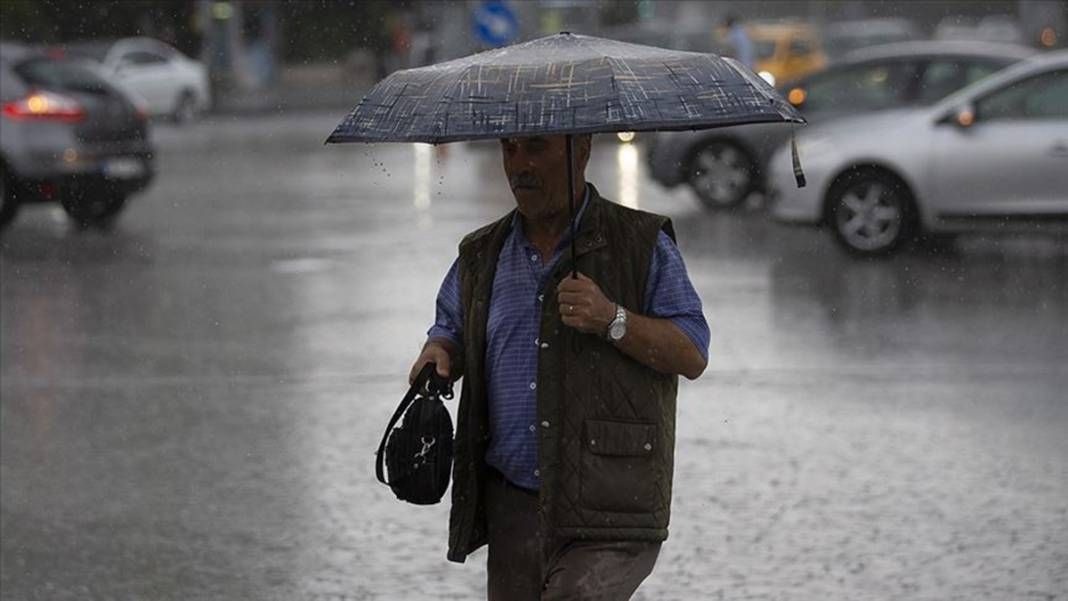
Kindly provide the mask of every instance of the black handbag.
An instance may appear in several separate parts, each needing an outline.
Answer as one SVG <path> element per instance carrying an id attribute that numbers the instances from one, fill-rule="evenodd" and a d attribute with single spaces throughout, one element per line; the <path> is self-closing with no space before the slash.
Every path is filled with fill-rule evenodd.
<path id="1" fill-rule="evenodd" d="M 376 462 L 376 476 L 379 481 L 389 486 L 400 500 L 419 505 L 438 504 L 447 489 L 451 473 L 453 453 L 453 426 L 451 418 L 441 398 L 451 399 L 453 395 L 451 382 L 437 374 L 435 363 L 428 363 L 422 369 L 390 420 L 378 448 Z M 402 425 L 394 427 L 400 419 Z M 388 472 L 388 480 L 383 468 Z"/>

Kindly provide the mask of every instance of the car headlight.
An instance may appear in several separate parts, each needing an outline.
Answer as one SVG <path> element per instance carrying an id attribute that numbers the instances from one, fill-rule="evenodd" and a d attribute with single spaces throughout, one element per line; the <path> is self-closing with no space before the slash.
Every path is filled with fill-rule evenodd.
<path id="1" fill-rule="evenodd" d="M 826 136 L 804 136 L 797 139 L 799 157 L 803 165 L 806 158 L 810 160 L 819 160 L 826 157 L 835 151 L 835 147 L 830 137 Z"/>

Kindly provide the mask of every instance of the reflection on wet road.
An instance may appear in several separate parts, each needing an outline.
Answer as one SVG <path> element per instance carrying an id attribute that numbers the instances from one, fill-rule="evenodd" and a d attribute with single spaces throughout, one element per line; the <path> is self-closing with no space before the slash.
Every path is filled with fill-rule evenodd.
<path id="1" fill-rule="evenodd" d="M 471 599 L 484 589 L 483 553 L 461 567 L 444 562 L 447 506 L 413 508 L 401 505 L 371 476 L 372 454 L 433 314 L 433 296 L 463 234 L 511 208 L 495 143 L 448 146 L 321 146 L 337 115 L 204 122 L 187 130 L 159 129 L 161 177 L 109 233 L 73 231 L 49 209 L 26 208 L 0 241 L 0 379 L 0 502 L 3 534 L 0 585 L 11 599 Z M 769 224 L 758 212 L 707 214 L 683 190 L 663 191 L 647 179 L 639 149 L 606 141 L 595 149 L 588 178 L 610 199 L 670 215 L 713 331 L 710 368 L 701 380 L 682 384 L 673 533 L 638 599 L 775 598 L 822 599 L 1059 599 L 1068 588 L 1068 463 L 1068 251 L 1063 240 L 964 238 L 950 254 L 906 253 L 886 261 L 858 262 L 839 254 L 824 233 Z"/>

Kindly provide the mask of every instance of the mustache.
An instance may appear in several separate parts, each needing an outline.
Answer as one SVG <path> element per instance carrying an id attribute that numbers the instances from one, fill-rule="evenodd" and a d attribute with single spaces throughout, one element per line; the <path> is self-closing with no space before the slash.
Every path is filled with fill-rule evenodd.
<path id="1" fill-rule="evenodd" d="M 534 188 L 541 188 L 541 181 L 535 176 L 531 174 L 519 174 L 508 179 L 510 186 L 513 190 L 517 188 L 525 188 L 529 187 Z"/>

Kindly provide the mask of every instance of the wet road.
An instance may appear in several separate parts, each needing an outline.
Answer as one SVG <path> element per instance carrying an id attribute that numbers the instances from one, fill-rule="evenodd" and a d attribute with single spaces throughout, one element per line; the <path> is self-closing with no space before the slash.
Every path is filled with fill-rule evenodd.
<path id="1" fill-rule="evenodd" d="M 405 507 L 372 478 L 373 451 L 433 314 L 433 296 L 461 235 L 511 208 L 495 146 L 454 146 L 444 156 L 422 146 L 321 146 L 337 115 L 205 121 L 187 130 L 159 129 L 161 175 L 148 193 L 135 199 L 113 233 L 77 232 L 46 207 L 27 209 L 1 239 L 0 583 L 5 599 L 249 599 L 473 599 L 484 591 L 484 551 L 461 567 L 444 561 L 447 506 Z M 604 144 L 595 150 L 588 178 L 610 199 L 671 215 L 713 332 L 710 368 L 699 381 L 682 383 L 672 535 L 637 599 L 915 599 L 1068 599 L 1068 250 L 1062 239 L 968 239 L 943 256 L 908 253 L 884 262 L 856 262 L 837 253 L 824 233 L 769 224 L 756 212 L 708 215 L 683 190 L 666 192 L 649 183 L 634 148 Z"/>

